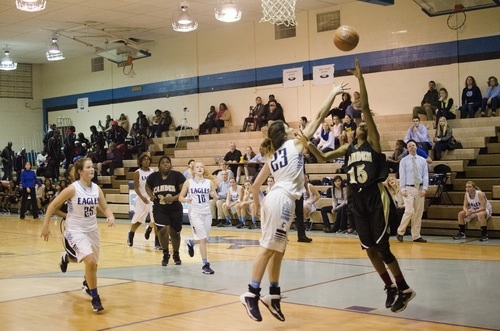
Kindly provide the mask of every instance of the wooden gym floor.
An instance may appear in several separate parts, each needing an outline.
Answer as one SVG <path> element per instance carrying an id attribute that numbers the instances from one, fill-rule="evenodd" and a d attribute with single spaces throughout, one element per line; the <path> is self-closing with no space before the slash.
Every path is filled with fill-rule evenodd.
<path id="1" fill-rule="evenodd" d="M 314 240 L 311 244 L 297 243 L 295 231 L 291 231 L 289 244 L 283 264 L 280 284 L 283 296 L 282 308 L 287 321 L 279 322 L 261 304 L 262 323 L 250 321 L 237 297 L 247 289 L 253 259 L 258 249 L 259 230 L 238 230 L 234 228 L 213 228 L 209 248 L 209 258 L 215 275 L 201 274 L 201 260 L 196 246 L 194 259 L 189 257 L 185 245 L 181 246 L 182 266 L 160 266 L 162 252 L 154 249 L 154 240 L 145 241 L 143 234 L 146 227 L 139 228 L 132 249 L 126 243 L 129 222 L 121 221 L 113 229 L 99 223 L 101 238 L 101 255 L 98 275 L 99 291 L 105 310 L 99 315 L 92 311 L 89 298 L 81 291 L 83 264 L 70 264 L 67 273 L 61 273 L 58 266 L 62 246 L 58 220 L 54 220 L 50 230 L 54 233 L 47 244 L 40 238 L 41 222 L 30 217 L 20 221 L 18 215 L 0 216 L 0 330 L 156 330 L 177 328 L 184 330 L 384 330 L 445 330 L 500 329 L 498 306 L 500 295 L 500 239 L 481 244 L 476 238 L 459 241 L 446 237 L 425 237 L 430 243 L 413 243 L 408 235 L 402 244 L 391 238 L 391 247 L 397 257 L 409 284 L 418 294 L 403 313 L 395 314 L 384 307 L 385 295 L 382 282 L 371 266 L 356 237 L 315 231 L 309 234 Z M 191 229 L 185 225 L 182 232 L 183 239 L 191 235 Z M 265 274 L 262 293 L 267 293 L 268 282 Z"/>

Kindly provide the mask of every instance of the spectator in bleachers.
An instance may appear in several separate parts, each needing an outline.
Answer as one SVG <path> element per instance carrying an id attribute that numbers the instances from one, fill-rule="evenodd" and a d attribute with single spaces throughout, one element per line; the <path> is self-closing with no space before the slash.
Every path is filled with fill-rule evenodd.
<path id="1" fill-rule="evenodd" d="M 119 126 L 123 127 L 126 132 L 129 132 L 130 126 L 130 124 L 125 114 L 122 113 L 117 121 Z"/>
<path id="2" fill-rule="evenodd" d="M 49 127 L 49 128 L 45 134 L 43 140 L 44 150 L 47 150 L 48 146 L 48 142 L 53 135 L 54 131 L 57 129 L 56 124 L 51 124 Z"/>
<path id="3" fill-rule="evenodd" d="M 140 134 L 137 130 L 133 130 L 132 132 L 132 136 L 130 142 L 127 147 L 129 152 L 138 156 L 147 151 L 148 147 L 147 138 L 144 134 Z M 132 155 L 128 154 L 128 158 L 132 158 Z"/>
<path id="4" fill-rule="evenodd" d="M 194 169 L 195 163 L 196 163 L 194 159 L 190 159 L 188 162 L 188 168 L 184 172 L 183 174 L 186 179 L 194 178 Z"/>
<path id="5" fill-rule="evenodd" d="M 166 136 L 168 137 L 170 128 L 174 125 L 174 122 L 170 112 L 168 110 L 164 110 L 166 111 L 163 111 L 161 117 L 161 121 L 159 127 L 157 127 L 161 129 L 160 135 L 158 136 L 158 131 L 157 133 L 157 137 L 160 137 L 162 132 L 166 132 Z"/>
<path id="6" fill-rule="evenodd" d="M 492 111 L 491 115 L 496 117 L 496 112 L 497 108 L 500 103 L 500 87 L 497 78 L 494 76 L 490 76 L 488 79 L 488 87 L 482 100 L 481 109 L 481 115 L 482 117 L 486 116 L 486 112 L 488 107 L 490 107 Z"/>
<path id="7" fill-rule="evenodd" d="M 347 191 L 343 184 L 342 177 L 336 175 L 333 180 L 332 193 L 332 205 L 321 208 L 321 212 L 323 223 L 323 232 L 328 233 L 343 232 L 347 230 Z M 331 227 L 328 214 L 336 213 L 336 218 L 333 227 Z"/>
<path id="8" fill-rule="evenodd" d="M 215 121 L 217 114 L 216 108 L 212 105 L 210 108 L 210 110 L 207 114 L 205 119 L 203 123 L 200 124 L 199 129 L 199 134 L 204 134 L 208 133 L 211 134 L 212 130 L 215 126 Z"/>
<path id="9" fill-rule="evenodd" d="M 123 167 L 123 160 L 122 153 L 118 148 L 117 150 L 116 145 L 114 142 L 110 144 L 106 160 L 102 163 L 101 172 L 101 176 L 109 176 L 107 175 L 113 176 L 114 174 L 114 169 L 118 168 Z"/>
<path id="10" fill-rule="evenodd" d="M 106 115 L 105 125 L 103 127 L 101 120 L 98 121 L 98 124 L 101 129 L 103 132 L 108 130 L 111 126 L 111 124 L 113 121 L 112 117 L 110 115 Z"/>
<path id="11" fill-rule="evenodd" d="M 229 121 L 231 120 L 231 115 L 225 103 L 221 103 L 219 106 L 219 110 L 216 115 L 215 117 L 215 121 L 216 133 L 220 133 L 221 128 L 222 128 L 229 125 Z"/>
<path id="12" fill-rule="evenodd" d="M 162 118 L 162 112 L 160 109 L 156 109 L 158 110 L 155 110 L 155 115 L 152 117 L 151 122 L 150 134 L 150 138 L 158 137 L 157 135 L 157 131 L 160 124 L 161 124 Z M 160 138 L 161 136 L 161 131 L 160 133 Z"/>
<path id="13" fill-rule="evenodd" d="M 253 131 L 257 131 L 258 115 L 263 111 L 264 107 L 261 97 L 256 97 L 256 104 L 254 107 L 250 107 L 249 116 L 245 118 L 243 125 L 243 129 L 239 131 L 242 132 L 246 132 L 247 128 L 248 125 L 253 124 Z"/>
<path id="14" fill-rule="evenodd" d="M 100 147 L 100 149 L 104 149 L 106 140 L 103 132 L 101 131 L 97 131 L 97 130 L 96 126 L 92 125 L 90 128 L 91 133 L 90 137 L 91 141 L 91 147 L 98 146 Z"/>
<path id="15" fill-rule="evenodd" d="M 235 178 L 235 174 L 232 172 L 227 163 L 225 160 L 221 160 L 219 163 L 219 169 L 215 170 L 212 175 L 216 175 L 219 182 L 222 180 L 222 176 L 221 172 L 224 171 L 226 171 L 228 175 L 228 179 Z"/>
<path id="16" fill-rule="evenodd" d="M 434 118 L 434 114 L 439 105 L 439 97 L 438 92 L 436 89 L 436 84 L 433 80 L 428 82 L 429 89 L 424 96 L 421 102 L 421 106 L 413 107 L 413 118 L 418 117 L 418 114 L 422 114 L 427 116 L 427 120 L 432 121 Z"/>
<path id="17" fill-rule="evenodd" d="M 227 195 L 228 190 L 230 185 L 229 183 L 228 172 L 225 170 L 221 170 L 217 178 L 218 184 L 216 191 L 218 196 L 218 200 L 212 199 L 210 202 L 211 213 L 213 218 L 212 220 L 212 224 L 216 224 L 217 221 L 219 227 L 224 226 L 224 214 L 222 208 L 222 204 L 226 201 Z"/>
<path id="18" fill-rule="evenodd" d="M 264 107 L 263 113 L 259 117 L 259 127 L 261 128 L 265 126 L 269 126 L 268 122 L 269 120 L 270 107 L 270 103 L 273 102 L 274 104 L 275 109 L 281 110 L 281 113 L 283 113 L 283 109 L 281 105 L 276 99 L 274 95 L 275 94 L 270 94 L 268 98 L 268 102 Z"/>
<path id="19" fill-rule="evenodd" d="M 44 176 L 50 178 L 54 179 L 58 179 L 60 174 L 60 166 L 62 158 L 61 154 L 62 142 L 61 144 L 60 131 L 55 129 L 53 136 L 49 140 L 48 145 L 48 149 L 47 153 L 49 161 L 48 162 L 46 172 Z"/>
<path id="20" fill-rule="evenodd" d="M 320 150 L 324 153 L 335 150 L 335 137 L 333 133 L 331 131 L 330 126 L 327 122 L 323 122 L 322 127 L 322 129 L 320 135 L 320 141 L 317 146 L 319 150 Z"/>
<path id="21" fill-rule="evenodd" d="M 137 112 L 138 116 L 136 120 L 137 128 L 140 133 L 140 134 L 147 135 L 147 134 L 149 127 L 149 122 L 145 114 L 141 111 Z M 128 131 L 124 131 L 127 133 L 128 135 Z"/>
<path id="22" fill-rule="evenodd" d="M 46 178 L 44 181 L 44 192 L 43 196 L 41 200 L 41 204 L 42 208 L 45 208 L 54 198 L 56 193 L 56 189 L 52 184 L 52 182 L 50 178 Z"/>
<path id="23" fill-rule="evenodd" d="M 435 125 L 437 128 L 439 118 L 444 117 L 447 119 L 455 119 L 456 117 L 456 111 L 453 103 L 454 103 L 453 99 L 449 97 L 448 92 L 445 88 L 441 88 L 439 91 L 440 98 L 439 99 L 439 105 L 437 110 L 436 111 L 436 118 Z"/>
<path id="24" fill-rule="evenodd" d="M 332 120 L 336 116 L 340 119 L 345 117 L 346 112 L 347 108 L 352 104 L 350 93 L 344 92 L 342 94 L 342 100 L 338 107 L 331 109 L 328 115 L 329 117 L 331 114 Z"/>
<path id="25" fill-rule="evenodd" d="M 263 155 L 264 151 L 265 150 L 261 147 L 259 147 L 259 153 L 254 156 L 254 157 L 247 162 L 252 163 L 257 163 L 255 166 L 255 173 L 251 176 L 253 176 L 252 183 L 253 185 L 253 179 L 255 179 L 258 174 L 263 167 L 263 163 L 265 162 L 265 159 Z M 247 174 L 250 175 L 250 174 L 251 173 Z"/>
<path id="26" fill-rule="evenodd" d="M 240 150 L 236 149 L 236 145 L 234 142 L 230 142 L 229 145 L 230 150 L 228 151 L 224 157 L 224 161 L 226 161 L 229 166 L 231 170 L 236 176 L 236 182 L 239 183 L 239 173 L 238 171 L 239 163 L 242 159 L 242 154 Z"/>
<path id="27" fill-rule="evenodd" d="M 356 133 L 357 125 L 351 116 L 351 115 L 346 114 L 343 125 L 343 133 L 342 135 L 346 137 L 342 137 L 339 140 L 343 141 L 348 140 L 354 140 L 356 136 Z"/>
<path id="28" fill-rule="evenodd" d="M 361 114 L 362 114 L 360 106 L 360 93 L 356 91 L 353 94 L 353 98 L 352 102 L 346 109 L 345 113 L 346 115 L 350 115 L 353 121 L 358 125 L 361 123 Z"/>
<path id="29" fill-rule="evenodd" d="M 237 177 L 241 177 L 242 172 L 244 172 L 245 176 L 245 180 L 250 180 L 250 176 L 255 176 L 255 175 L 257 171 L 257 165 L 255 164 L 249 164 L 253 159 L 256 155 L 253 150 L 251 146 L 247 146 L 245 149 L 245 153 L 243 156 L 244 165 L 238 167 L 238 173 Z"/>
<path id="30" fill-rule="evenodd" d="M 64 148 L 65 162 L 64 169 L 68 169 L 69 165 L 73 163 L 73 160 L 75 149 L 76 134 L 75 133 L 76 130 L 74 126 L 70 126 L 68 130 L 66 130 L 66 136 L 64 139 Z"/>
<path id="31" fill-rule="evenodd" d="M 316 203 L 321 197 L 318 191 L 309 181 L 309 175 L 305 173 L 304 178 L 304 184 L 305 190 L 303 194 L 303 216 L 306 223 L 307 230 L 312 230 L 312 223 L 310 219 L 310 215 L 317 209 Z"/>
<path id="32" fill-rule="evenodd" d="M 462 106 L 460 107 L 461 113 L 461 118 L 474 118 L 476 111 L 480 108 L 482 99 L 482 95 L 480 90 L 476 83 L 474 77 L 468 76 L 465 82 L 465 86 L 462 92 Z"/>
<path id="33" fill-rule="evenodd" d="M 432 143 L 428 131 L 427 127 L 425 125 L 421 125 L 419 116 L 414 116 L 413 121 L 413 126 L 410 127 L 404 139 L 405 143 L 408 143 L 409 140 L 413 140 L 417 143 L 417 147 L 421 148 L 428 154 L 429 149 L 432 149 Z"/>
<path id="34" fill-rule="evenodd" d="M 47 153 L 45 149 L 41 151 L 43 152 L 38 153 L 36 160 L 37 167 L 36 174 L 38 176 L 44 176 L 47 164 Z"/>
<path id="35" fill-rule="evenodd" d="M 76 140 L 80 142 L 80 144 L 86 144 L 86 146 L 90 146 L 90 141 L 86 138 L 82 132 L 80 132 L 80 134 L 79 132 Z"/>
<path id="36" fill-rule="evenodd" d="M 268 127 L 273 123 L 278 120 L 281 120 L 286 123 L 284 116 L 283 109 L 281 108 L 281 104 L 278 108 L 278 103 L 274 100 L 270 100 L 268 104 L 268 108 L 269 110 L 267 114 L 267 125 Z"/>
<path id="37" fill-rule="evenodd" d="M 447 119 L 444 117 L 440 117 L 439 120 L 434 140 L 434 161 L 440 160 L 442 151 L 449 150 L 449 142 L 453 135 L 452 128 L 448 126 Z"/>
<path id="38" fill-rule="evenodd" d="M 19 186 L 14 183 L 14 181 L 10 181 L 8 186 L 5 190 L 4 192 L 5 196 L 3 200 L 2 209 L 5 212 L 10 213 L 10 208 L 12 204 L 16 204 L 20 201 L 21 197 L 20 193 Z"/>
<path id="39" fill-rule="evenodd" d="M 129 134 L 123 128 L 118 125 L 117 121 L 113 121 L 111 127 L 111 128 L 107 133 L 107 139 L 109 144 L 112 142 L 118 145 L 124 144 L 127 136 Z"/>
<path id="40" fill-rule="evenodd" d="M 406 145 L 404 141 L 402 140 L 397 140 L 396 142 L 395 149 L 391 156 L 388 156 L 387 159 L 389 170 L 392 173 L 396 173 L 397 178 L 398 177 L 399 169 L 399 164 L 400 160 L 404 157 L 404 154 L 406 150 Z"/>
<path id="41" fill-rule="evenodd" d="M 302 115 L 299 119 L 299 130 L 303 131 L 309 123 L 307 117 L 303 116 Z"/>
<path id="42" fill-rule="evenodd" d="M 14 164 L 14 170 L 16 173 L 16 184 L 20 184 L 20 176 L 26 162 L 26 149 L 23 147 L 20 151 L 20 152 L 16 154 Z"/>
<path id="43" fill-rule="evenodd" d="M 452 238 L 456 240 L 466 239 L 465 230 L 466 223 L 474 219 L 478 219 L 481 231 L 481 236 L 480 241 L 484 242 L 488 241 L 487 224 L 488 219 L 492 216 L 492 207 L 487 198 L 484 192 L 481 191 L 473 181 L 467 181 L 465 189 L 466 189 L 465 196 L 464 194 L 463 210 L 459 212 L 458 216 L 459 232 Z"/>
<path id="44" fill-rule="evenodd" d="M 95 146 L 90 151 L 89 149 L 90 153 L 89 152 L 88 157 L 92 159 L 92 162 L 98 164 L 104 162 L 106 159 L 106 150 L 97 145 Z M 101 173 L 99 172 L 98 172 L 99 174 Z"/>
<path id="45" fill-rule="evenodd" d="M 15 160 L 15 155 L 13 150 L 12 149 L 12 142 L 8 142 L 7 146 L 2 150 L 1 154 L 3 169 L 4 174 L 3 175 L 2 180 L 10 180 L 10 182 L 13 178 L 13 168 Z"/>
<path id="46" fill-rule="evenodd" d="M 340 118 L 336 115 L 334 115 L 333 118 L 332 131 L 334 138 L 334 142 L 335 148 L 338 148 L 340 145 L 340 139 L 343 132 L 343 124 L 340 120 Z"/>

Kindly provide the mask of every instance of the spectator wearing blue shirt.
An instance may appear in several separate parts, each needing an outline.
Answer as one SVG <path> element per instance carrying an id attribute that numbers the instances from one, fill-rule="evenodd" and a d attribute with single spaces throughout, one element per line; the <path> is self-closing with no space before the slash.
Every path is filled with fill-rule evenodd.
<path id="1" fill-rule="evenodd" d="M 491 107 L 492 112 L 492 116 L 496 116 L 496 110 L 500 101 L 500 86 L 498 85 L 498 81 L 496 77 L 490 76 L 488 79 L 488 87 L 486 91 L 485 96 L 482 100 L 481 111 L 481 116 L 484 117 L 488 106 Z"/>
<path id="2" fill-rule="evenodd" d="M 429 149 L 432 149 L 432 143 L 428 131 L 427 127 L 425 125 L 421 125 L 419 117 L 415 116 L 413 119 L 413 126 L 409 128 L 409 129 L 404 139 L 405 143 L 408 143 L 409 140 L 413 140 L 417 143 L 417 147 L 419 147 L 425 151 L 428 154 Z"/>
<path id="3" fill-rule="evenodd" d="M 219 172 L 220 180 L 218 177 L 218 187 L 216 191 L 218 196 L 218 200 L 212 199 L 211 198 L 210 203 L 211 213 L 213 218 L 211 223 L 214 224 L 217 220 L 221 227 L 225 223 L 223 210 L 222 207 L 222 203 L 226 201 L 227 193 L 230 185 L 229 182 L 229 175 L 227 170 L 223 170 Z"/>
<path id="4" fill-rule="evenodd" d="M 36 176 L 35 172 L 31 170 L 31 163 L 26 161 L 24 165 L 24 169 L 20 175 L 20 180 L 22 187 L 22 196 L 20 214 L 20 219 L 24 219 L 27 208 L 27 199 L 29 194 L 31 199 L 32 211 L 34 219 L 38 219 L 38 209 L 36 197 L 36 192 L 35 185 L 41 186 L 42 184 Z"/>

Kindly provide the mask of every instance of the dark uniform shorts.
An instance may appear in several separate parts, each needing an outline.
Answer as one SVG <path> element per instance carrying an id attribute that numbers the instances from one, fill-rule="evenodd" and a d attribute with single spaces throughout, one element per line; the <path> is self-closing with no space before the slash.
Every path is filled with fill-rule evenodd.
<path id="1" fill-rule="evenodd" d="M 177 232 L 180 232 L 182 228 L 183 216 L 182 206 L 179 211 L 164 211 L 160 210 L 153 205 L 153 215 L 155 224 L 162 226 L 169 226 Z"/>
<path id="2" fill-rule="evenodd" d="M 378 183 L 365 188 L 359 192 L 353 192 L 353 216 L 360 241 L 363 248 L 368 248 L 389 240 L 388 225 L 390 201 L 387 193 L 382 183 Z"/>

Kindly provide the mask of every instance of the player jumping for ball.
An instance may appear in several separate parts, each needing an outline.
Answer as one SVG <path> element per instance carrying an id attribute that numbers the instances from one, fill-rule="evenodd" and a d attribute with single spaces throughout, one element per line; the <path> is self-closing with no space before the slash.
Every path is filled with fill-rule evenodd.
<path id="1" fill-rule="evenodd" d="M 345 155 L 348 182 L 352 189 L 353 201 L 353 213 L 355 222 L 362 248 L 366 250 L 368 257 L 385 284 L 385 289 L 387 296 L 385 305 L 393 312 L 400 312 L 404 310 L 409 302 L 416 296 L 416 292 L 411 289 L 406 282 L 396 258 L 390 250 L 388 227 L 389 205 L 389 197 L 382 184 L 388 175 L 388 168 L 385 155 L 381 152 L 380 136 L 370 111 L 365 83 L 359 63 L 356 58 L 354 70 L 349 70 L 359 81 L 361 97 L 361 108 L 365 118 L 366 124 L 361 124 L 356 131 L 357 142 L 343 145 L 336 150 L 325 153 L 320 151 L 301 134 L 302 141 L 306 143 L 309 150 L 320 160 L 331 160 Z M 395 279 L 395 286 L 387 270 L 386 264 Z"/>

